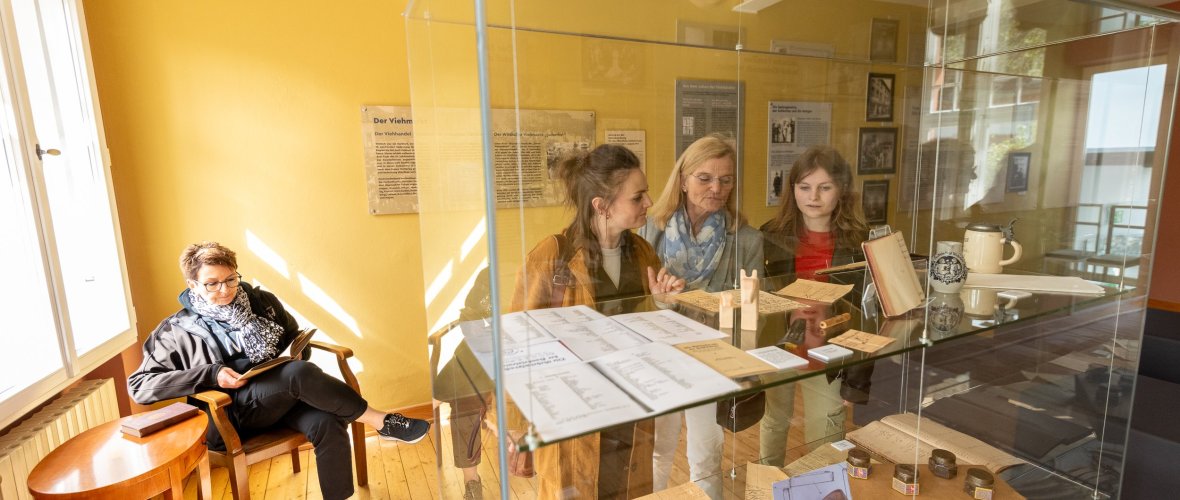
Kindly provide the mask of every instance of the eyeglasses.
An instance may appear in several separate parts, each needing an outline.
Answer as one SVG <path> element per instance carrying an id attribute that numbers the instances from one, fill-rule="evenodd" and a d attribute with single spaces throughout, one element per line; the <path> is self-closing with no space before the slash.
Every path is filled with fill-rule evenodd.
<path id="1" fill-rule="evenodd" d="M 692 174 L 691 177 L 693 177 L 702 184 L 712 184 L 715 180 L 719 182 L 721 186 L 732 186 L 736 178 L 732 175 L 728 175 L 715 177 L 708 174 Z"/>
<path id="2" fill-rule="evenodd" d="M 221 290 L 223 285 L 230 289 L 234 289 L 238 288 L 241 282 L 241 277 L 240 273 L 236 273 L 235 275 L 223 281 L 202 283 L 202 285 L 207 292 L 215 292 Z"/>

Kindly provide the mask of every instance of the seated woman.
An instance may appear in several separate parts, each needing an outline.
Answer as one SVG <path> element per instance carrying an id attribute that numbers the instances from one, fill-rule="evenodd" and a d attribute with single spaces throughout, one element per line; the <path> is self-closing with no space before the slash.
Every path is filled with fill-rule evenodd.
<path id="1" fill-rule="evenodd" d="M 758 272 L 758 276 L 764 275 L 761 234 L 749 225 L 735 207 L 734 192 L 737 153 L 732 144 L 719 135 L 709 135 L 695 141 L 680 156 L 659 199 L 653 205 L 648 223 L 638 232 L 653 246 L 664 265 L 674 274 L 686 280 L 686 289 L 714 292 L 736 288 L 739 269 Z M 698 483 L 712 499 L 721 499 L 720 468 L 724 431 L 716 422 L 716 403 L 709 403 L 684 411 L 687 429 L 687 453 L 691 480 Z M 657 417 L 655 432 L 653 486 L 656 491 L 666 489 L 681 430 L 681 412 Z"/>
<path id="2" fill-rule="evenodd" d="M 762 226 L 767 275 L 771 276 L 792 274 L 796 277 L 826 281 L 826 276 L 815 276 L 817 270 L 864 259 L 860 245 L 867 237 L 868 228 L 852 188 L 852 177 L 850 165 L 835 149 L 828 146 L 813 146 L 805 151 L 794 163 L 788 175 L 786 188 L 778 215 Z M 799 383 L 804 390 L 805 442 L 814 447 L 820 442 L 839 440 L 842 436 L 847 402 L 863 402 L 871 372 L 852 370 L 824 378 L 809 377 Z M 768 465 L 784 466 L 787 435 L 794 412 L 795 384 L 785 384 L 766 390 L 766 410 L 760 425 L 760 455 Z M 788 313 L 789 332 L 799 334 L 804 340 L 798 343 L 797 354 L 806 357 L 806 349 L 823 344 L 823 335 L 818 329 L 818 322 L 832 313 L 826 306 L 814 306 Z M 831 383 L 837 375 L 845 380 L 839 385 Z M 812 369 L 821 369 L 823 364 L 813 363 Z"/>
<path id="3" fill-rule="evenodd" d="M 381 438 L 413 443 L 421 440 L 430 428 L 428 422 L 373 410 L 362 397 L 343 382 L 324 373 L 314 364 L 301 360 L 291 361 L 247 380 L 240 380 L 238 375 L 283 353 L 298 333 L 298 324 L 274 295 L 241 281 L 235 252 L 213 241 L 189 245 L 180 255 L 180 267 L 188 286 L 178 297 L 182 309 L 162 321 L 144 342 L 144 360 L 128 381 L 130 397 L 139 404 L 184 397 L 203 390 L 214 389 L 224 390 L 232 400 L 228 413 L 236 428 L 248 436 L 251 430 L 283 425 L 303 433 L 314 446 L 321 491 L 325 499 L 344 499 L 354 494 L 350 446 L 346 426 L 358 420 L 377 429 Z M 220 434 L 210 425 L 208 438 L 211 449 L 225 449 Z"/>
<path id="4" fill-rule="evenodd" d="M 646 180 L 637 157 L 623 146 L 603 144 L 588 152 L 575 153 L 559 162 L 557 172 L 566 189 L 566 202 L 575 212 L 573 221 L 560 233 L 544 239 L 529 252 L 520 271 L 511 307 L 512 311 L 576 305 L 592 305 L 600 301 L 681 291 L 685 281 L 665 271 L 650 244 L 630 231 L 645 225 L 647 209 L 652 205 Z M 541 485 L 538 498 L 632 498 L 651 492 L 651 421 L 621 425 L 593 434 L 541 448 L 536 454 L 536 466 Z"/>

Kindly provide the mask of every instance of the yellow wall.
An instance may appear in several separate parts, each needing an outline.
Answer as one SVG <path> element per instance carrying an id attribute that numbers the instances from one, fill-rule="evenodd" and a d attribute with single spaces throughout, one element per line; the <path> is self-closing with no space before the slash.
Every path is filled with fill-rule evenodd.
<path id="1" fill-rule="evenodd" d="M 238 250 L 242 273 L 271 289 L 331 339 L 356 349 L 365 393 L 377 407 L 401 407 L 430 400 L 425 336 L 479 268 L 484 242 L 470 256 L 453 255 L 481 216 L 451 212 L 447 200 L 430 200 L 442 207 L 420 219 L 428 227 L 425 266 L 417 215 L 369 216 L 366 211 L 360 116 L 362 104 L 410 104 L 403 1 L 313 2 L 162 2 L 127 0 L 86 2 L 90 36 L 141 336 L 178 307 L 174 297 L 183 285 L 174 258 L 185 243 L 214 238 Z M 520 107 L 528 109 L 583 109 L 597 112 L 598 141 L 606 128 L 646 129 L 652 195 L 657 197 L 673 164 L 673 104 L 676 78 L 742 80 L 746 86 L 743 205 L 755 226 L 772 216 L 775 207 L 765 207 L 766 100 L 833 101 L 833 141 L 853 162 L 857 127 L 889 125 L 864 122 L 865 74 L 870 71 L 897 73 L 894 126 L 902 126 L 904 67 L 865 63 L 870 22 L 874 17 L 900 20 L 898 57 L 906 59 L 910 29 L 921 29 L 925 9 L 890 3 L 809 1 L 804 9 L 783 3 L 756 15 L 736 16 L 724 5 L 698 9 L 689 2 L 590 3 L 558 11 L 530 2 L 516 6 L 520 25 L 562 31 L 584 28 L 597 33 L 659 41 L 674 41 L 678 21 L 742 27 L 750 51 L 767 51 L 771 40 L 828 41 L 842 62 L 522 32 L 516 39 L 517 59 L 506 31 L 492 30 L 492 106 L 513 107 L 513 67 L 521 79 Z M 416 45 L 438 73 L 433 96 L 451 104 L 473 102 L 470 30 L 436 23 L 437 30 L 467 33 Z M 518 213 L 500 211 L 502 271 L 507 287 L 525 250 L 568 220 L 564 209 L 544 208 Z M 582 79 L 583 50 L 594 44 L 636 46 L 623 52 L 642 58 L 641 81 L 621 85 Z M 454 273 L 424 311 L 424 267 L 430 284 L 438 276 Z M 508 22 L 501 1 L 490 8 L 493 22 Z M 285 273 L 271 265 L 263 246 L 286 262 Z M 434 20 L 448 17 L 441 2 L 432 2 Z"/>
<path id="2" fill-rule="evenodd" d="M 248 1 L 161 2 L 148 0 L 85 1 L 96 78 L 104 119 L 140 337 L 146 336 L 159 320 L 179 308 L 175 298 L 183 285 L 175 260 L 184 245 L 204 239 L 218 240 L 238 251 L 240 269 L 248 280 L 257 280 L 322 330 L 323 337 L 355 349 L 361 385 L 373 406 L 389 408 L 425 403 L 430 399 L 418 220 L 414 215 L 371 216 L 367 213 L 360 116 L 362 104 L 408 104 L 404 26 L 401 15 L 405 2 L 368 0 L 328 3 L 304 1 Z M 286 262 L 286 275 L 267 262 L 251 241 L 260 242 Z"/>

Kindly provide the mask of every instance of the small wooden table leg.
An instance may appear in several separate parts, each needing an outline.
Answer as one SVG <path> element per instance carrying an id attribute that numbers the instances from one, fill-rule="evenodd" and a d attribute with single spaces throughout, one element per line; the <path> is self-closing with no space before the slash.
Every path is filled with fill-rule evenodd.
<path id="1" fill-rule="evenodd" d="M 198 473 L 199 477 L 198 492 L 198 498 L 205 500 L 212 500 L 212 493 L 210 469 L 210 464 L 208 454 L 204 453 L 198 465 Z"/>
<path id="2" fill-rule="evenodd" d="M 168 474 L 171 487 L 168 491 L 166 497 L 175 500 L 184 500 L 183 485 L 183 481 L 186 475 L 184 470 L 179 462 L 175 462 L 168 467 Z"/>

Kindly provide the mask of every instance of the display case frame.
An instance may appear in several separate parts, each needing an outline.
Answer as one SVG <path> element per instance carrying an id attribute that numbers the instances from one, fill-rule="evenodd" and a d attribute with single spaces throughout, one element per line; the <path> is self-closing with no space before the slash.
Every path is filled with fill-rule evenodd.
<path id="1" fill-rule="evenodd" d="M 488 361 L 468 363 L 458 370 L 469 383 L 476 366 L 487 366 L 476 389 L 457 396 L 453 390 L 463 321 L 486 321 L 489 332 L 502 332 L 530 247 L 566 225 L 570 213 L 559 209 L 559 187 L 532 163 L 556 150 L 584 148 L 586 118 L 592 121 L 594 145 L 612 136 L 642 147 L 650 191 L 660 192 L 690 116 L 716 130 L 726 129 L 725 113 L 736 112 L 737 204 L 754 225 L 774 216 L 783 190 L 773 188 L 796 151 L 775 147 L 771 129 L 779 117 L 801 118 L 799 103 L 826 103 L 826 140 L 859 164 L 862 128 L 894 128 L 893 167 L 857 173 L 853 187 L 886 185 L 888 222 L 918 255 L 932 255 L 937 240 L 961 240 L 968 222 L 1006 224 L 1013 218 L 1026 255 L 1006 270 L 1010 275 L 1079 275 L 1101 285 L 1101 297 L 1032 294 L 1031 303 L 1009 304 L 989 293 L 972 292 L 953 298 L 927 291 L 928 301 L 902 318 L 884 319 L 875 308 L 845 298 L 856 328 L 876 335 L 884 325 L 913 320 L 910 335 L 881 352 L 765 380 L 742 380 L 739 389 L 655 411 L 651 417 L 841 374 L 856 366 L 880 364 L 893 370 L 873 382 L 874 394 L 825 437 L 791 436 L 784 458 L 800 458 L 866 423 L 867 416 L 909 412 L 955 423 L 941 402 L 1024 389 L 1036 381 L 1066 394 L 1068 373 L 1075 392 L 1098 383 L 1085 412 L 1058 399 L 1053 407 L 1087 423 L 1091 446 L 1035 456 L 991 435 L 989 444 L 1020 455 L 1026 466 L 1001 477 L 1037 497 L 1050 485 L 1095 497 L 1117 497 L 1127 432 L 1120 404 L 1134 391 L 1125 378 L 1137 365 L 1164 159 L 1168 144 L 1176 79 L 1174 27 L 1166 11 L 1049 1 L 1030 5 L 978 2 L 933 2 L 927 7 L 852 1 L 835 6 L 790 6 L 796 13 L 860 7 L 847 24 L 866 28 L 842 41 L 821 33 L 784 41 L 778 23 L 797 28 L 800 22 L 771 17 L 782 4 L 754 14 L 732 11 L 718 1 L 634 6 L 573 3 L 557 14 L 535 2 L 412 2 L 406 14 L 424 262 L 438 421 L 449 424 L 455 414 L 478 414 L 476 426 L 497 437 L 495 463 L 506 464 L 531 450 L 562 447 L 618 421 L 552 440 L 512 418 L 514 401 L 505 389 L 505 337 L 492 334 Z M 1090 146 L 1088 134 L 1115 134 L 1079 125 L 1117 91 L 1139 91 L 1136 147 Z M 722 471 L 694 479 L 703 485 L 711 477 L 725 484 L 723 494 L 741 497 L 748 486 L 738 471 L 767 457 L 740 454 L 741 433 L 727 433 Z M 869 78 L 883 73 L 895 77 L 891 121 L 870 120 Z M 897 61 L 873 57 L 872 30 L 879 20 L 895 21 Z M 455 481 L 461 460 L 444 450 L 448 425 L 436 426 L 440 481 Z M 493 464 L 499 496 L 527 495 L 538 487 Z M 680 90 L 720 79 L 738 83 L 736 90 L 716 88 L 711 100 L 685 113 L 684 104 L 709 92 L 683 96 Z M 1095 204 L 1103 214 L 1131 206 L 1139 215 L 1100 220 L 1093 236 L 1079 214 Z M 1046 266 L 1062 250 L 1081 253 L 1080 267 Z M 1007 168 L 1014 157 L 1027 159 L 1023 184 L 1013 185 Z M 763 314 L 757 331 L 786 332 L 785 319 Z M 774 293 L 795 276 L 764 279 L 762 290 Z M 831 279 L 861 283 L 864 271 L 839 272 Z M 1084 355 L 1108 345 L 1106 364 Z M 739 322 L 727 338 L 745 350 Z M 780 74 L 800 75 L 795 83 L 774 83 Z M 552 141 L 529 142 L 545 132 L 560 136 Z M 653 29 L 658 20 L 675 24 L 675 30 Z M 654 306 L 680 311 L 673 298 Z M 618 306 L 608 301 L 588 304 L 607 311 Z M 697 316 L 705 325 L 718 326 L 716 316 Z M 440 496 L 453 497 L 456 489 L 439 486 Z M 776 114 L 774 102 L 797 106 Z M 1094 334 L 1067 348 L 1082 331 Z M 1079 454 L 1098 458 L 1078 466 Z M 1019 360 L 1002 371 L 1004 358 Z"/>

